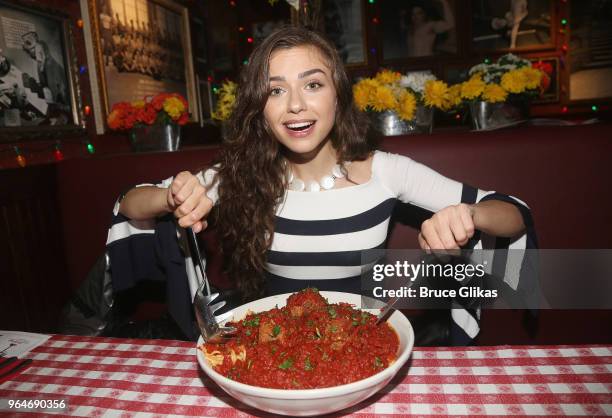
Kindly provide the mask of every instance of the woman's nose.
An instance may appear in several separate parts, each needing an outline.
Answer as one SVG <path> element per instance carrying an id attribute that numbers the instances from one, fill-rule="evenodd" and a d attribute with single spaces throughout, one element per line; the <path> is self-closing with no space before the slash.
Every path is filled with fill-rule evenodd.
<path id="1" fill-rule="evenodd" d="M 306 109 L 306 105 L 303 97 L 300 91 L 291 92 L 289 96 L 288 111 L 292 113 L 297 113 Z"/>

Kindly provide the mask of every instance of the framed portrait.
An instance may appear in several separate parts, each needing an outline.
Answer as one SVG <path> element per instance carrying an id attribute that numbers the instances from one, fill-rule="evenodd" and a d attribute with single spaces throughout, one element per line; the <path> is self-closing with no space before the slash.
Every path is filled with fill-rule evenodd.
<path id="1" fill-rule="evenodd" d="M 200 121 L 200 126 L 203 126 L 206 121 L 210 121 L 212 118 L 212 113 L 214 109 L 213 96 L 212 92 L 211 83 L 207 79 L 203 79 L 196 75 L 197 83 L 197 88 L 199 99 L 200 104 L 199 109 L 200 113 L 199 117 Z"/>
<path id="2" fill-rule="evenodd" d="M 612 98 L 612 62 L 610 58 L 612 26 L 612 0 L 584 0 L 579 2 L 575 1 L 570 3 L 570 38 L 568 54 L 569 62 L 569 99 L 574 102 L 579 101 Z"/>
<path id="3" fill-rule="evenodd" d="M 382 52 L 384 61 L 403 59 L 457 54 L 458 48 L 456 25 L 456 0 L 386 0 L 380 3 L 380 13 L 383 24 L 380 25 L 383 33 L 382 40 Z"/>
<path id="4" fill-rule="evenodd" d="M 199 118 L 198 99 L 193 65 L 189 17 L 187 8 L 170 0 L 87 0 L 88 6 L 92 48 L 99 82 L 99 95 L 97 99 L 102 110 L 103 121 L 114 103 L 137 100 L 163 92 L 173 92 L 182 94 L 187 100 L 192 121 L 197 122 Z"/>
<path id="5" fill-rule="evenodd" d="M 540 97 L 532 101 L 537 104 L 542 103 L 554 103 L 559 101 L 559 57 L 543 57 L 541 58 L 529 58 L 533 65 L 545 72 L 548 76 L 548 81 Z"/>
<path id="6" fill-rule="evenodd" d="M 44 138 L 85 134 L 85 128 L 81 108 L 80 91 L 76 74 L 76 64 L 69 18 L 57 11 L 24 5 L 20 2 L 0 0 L 0 141 L 11 141 L 40 137 Z"/>
<path id="7" fill-rule="evenodd" d="M 322 3 L 322 29 L 324 32 L 335 45 L 344 63 L 348 65 L 367 65 L 366 38 L 364 19 L 364 5 L 363 0 L 329 0 Z"/>
<path id="8" fill-rule="evenodd" d="M 554 13 L 554 7 L 553 0 L 471 0 L 471 50 L 476 51 L 500 51 L 545 49 L 554 47 L 554 33 L 553 29 Z"/>

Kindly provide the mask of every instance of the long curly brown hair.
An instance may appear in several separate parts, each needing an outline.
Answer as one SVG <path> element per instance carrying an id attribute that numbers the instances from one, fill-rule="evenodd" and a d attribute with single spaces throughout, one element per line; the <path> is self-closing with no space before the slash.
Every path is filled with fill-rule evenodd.
<path id="1" fill-rule="evenodd" d="M 284 165 L 283 148 L 272 133 L 262 114 L 269 94 L 269 61 L 272 53 L 279 49 L 288 49 L 300 46 L 313 46 L 319 50 L 331 71 L 337 95 L 337 107 L 334 125 L 330 134 L 330 140 L 337 153 L 339 163 L 366 159 L 374 148 L 374 142 L 367 132 L 367 121 L 354 105 L 351 84 L 339 55 L 333 45 L 318 33 L 301 27 L 284 27 L 271 34 L 254 49 L 241 73 L 236 98 L 236 103 L 224 134 L 224 143 L 218 160 L 219 198 L 216 208 L 215 223 L 220 236 L 226 270 L 246 300 L 262 296 L 264 291 L 264 270 L 266 254 L 273 240 L 276 208 L 286 192 L 287 183 Z"/>

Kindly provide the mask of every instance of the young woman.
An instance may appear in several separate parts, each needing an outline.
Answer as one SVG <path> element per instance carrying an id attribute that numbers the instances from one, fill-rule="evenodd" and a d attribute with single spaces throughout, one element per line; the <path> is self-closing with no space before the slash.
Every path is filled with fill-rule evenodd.
<path id="1" fill-rule="evenodd" d="M 351 84 L 335 48 L 317 33 L 302 28 L 288 27 L 274 32 L 254 50 L 241 75 L 236 103 L 217 164 L 203 173 L 182 172 L 158 186 L 138 187 L 129 191 L 120 204 L 120 213 L 134 220 L 144 220 L 172 212 L 182 227 L 192 226 L 197 233 L 205 228 L 211 209 L 223 248 L 227 271 L 245 298 L 254 299 L 264 295 L 295 291 L 311 285 L 323 290 L 360 291 L 361 251 L 384 246 L 393 205 L 398 199 L 432 211 L 432 217 L 423 223 L 419 236 L 419 244 L 424 249 L 459 249 L 478 231 L 495 236 L 520 237 L 525 229 L 519 201 L 471 188 L 476 204 L 462 203 L 462 196 L 469 195 L 465 187 L 406 157 L 378 151 L 366 134 L 367 126 L 362 115 L 353 104 Z"/>

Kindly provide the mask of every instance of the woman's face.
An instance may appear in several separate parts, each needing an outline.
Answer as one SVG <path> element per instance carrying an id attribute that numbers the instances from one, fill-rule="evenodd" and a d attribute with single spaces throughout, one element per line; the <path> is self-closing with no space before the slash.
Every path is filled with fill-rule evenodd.
<path id="1" fill-rule="evenodd" d="M 269 94 L 264 110 L 265 119 L 278 141 L 290 151 L 304 158 L 314 157 L 327 138 L 334 124 L 336 107 L 336 92 L 331 72 L 318 49 L 310 46 L 302 46 L 289 49 L 279 49 L 272 53 L 269 64 Z"/>

